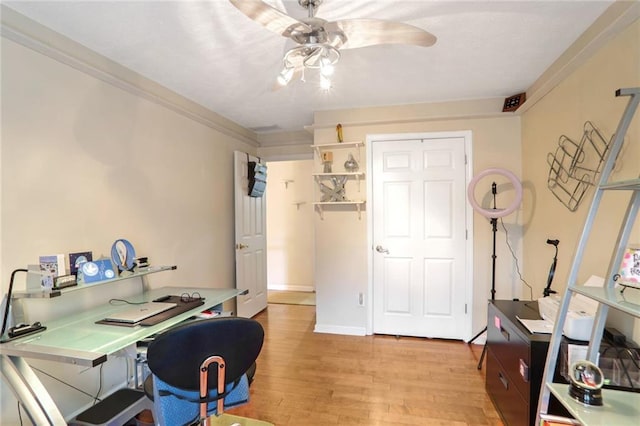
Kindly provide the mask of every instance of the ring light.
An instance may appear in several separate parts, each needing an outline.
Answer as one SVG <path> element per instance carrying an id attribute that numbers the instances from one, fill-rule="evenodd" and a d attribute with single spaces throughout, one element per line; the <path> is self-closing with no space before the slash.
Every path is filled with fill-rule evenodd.
<path id="1" fill-rule="evenodd" d="M 468 188 L 468 198 L 471 205 L 475 211 L 487 218 L 497 218 L 507 216 L 516 210 L 520 204 L 522 199 L 522 185 L 516 176 L 511 172 L 505 169 L 497 168 L 490 168 L 481 172 L 470 181 Z M 480 179 L 492 174 L 496 174 L 501 175 L 509 179 L 516 192 L 513 202 L 506 209 L 485 209 L 481 207 L 475 199 L 475 188 Z"/>

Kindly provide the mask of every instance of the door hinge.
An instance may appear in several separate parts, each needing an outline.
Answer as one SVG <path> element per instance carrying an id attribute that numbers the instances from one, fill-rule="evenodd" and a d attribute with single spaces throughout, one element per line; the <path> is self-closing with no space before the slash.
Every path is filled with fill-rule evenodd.
<path id="1" fill-rule="evenodd" d="M 468 163 L 468 158 L 466 154 L 464 156 L 464 164 L 467 165 Z"/>
<path id="2" fill-rule="evenodd" d="M 465 240 L 468 240 L 468 231 L 469 230 L 465 229 Z"/>
<path id="3" fill-rule="evenodd" d="M 465 314 L 467 314 L 467 305 L 465 302 Z"/>

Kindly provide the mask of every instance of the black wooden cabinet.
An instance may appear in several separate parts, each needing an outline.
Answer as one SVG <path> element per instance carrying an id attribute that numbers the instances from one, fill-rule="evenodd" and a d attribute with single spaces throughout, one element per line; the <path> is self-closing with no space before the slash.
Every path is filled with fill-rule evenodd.
<path id="1" fill-rule="evenodd" d="M 488 393 L 505 424 L 513 426 L 535 425 L 537 405 L 550 336 L 546 334 L 532 334 L 517 320 L 516 316 L 525 319 L 540 319 L 536 301 L 519 301 L 497 300 L 489 303 L 488 312 L 487 335 L 486 388 Z"/>

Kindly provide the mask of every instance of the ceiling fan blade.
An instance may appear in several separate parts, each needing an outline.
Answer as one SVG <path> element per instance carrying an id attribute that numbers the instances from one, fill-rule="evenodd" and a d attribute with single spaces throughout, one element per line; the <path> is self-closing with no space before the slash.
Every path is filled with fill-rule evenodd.
<path id="1" fill-rule="evenodd" d="M 345 34 L 347 39 L 341 49 L 350 49 L 382 44 L 408 44 L 428 47 L 433 45 L 438 40 L 434 35 L 420 28 L 408 24 L 383 20 L 369 19 L 348 19 L 327 23 L 326 28 L 335 31 L 336 29 L 340 30 Z"/>
<path id="2" fill-rule="evenodd" d="M 253 20 L 261 24 L 268 29 L 281 35 L 285 35 L 285 32 L 293 26 L 295 26 L 301 30 L 311 31 L 310 27 L 304 23 L 259 0 L 229 0 L 237 9 Z"/>

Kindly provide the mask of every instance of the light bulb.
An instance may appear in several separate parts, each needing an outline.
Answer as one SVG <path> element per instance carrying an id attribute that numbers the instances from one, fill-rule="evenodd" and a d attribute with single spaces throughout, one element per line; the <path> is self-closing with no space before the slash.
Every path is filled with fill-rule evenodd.
<path id="1" fill-rule="evenodd" d="M 331 81 L 328 77 L 323 74 L 321 74 L 320 77 L 320 87 L 324 90 L 329 90 L 331 87 Z"/>
<path id="2" fill-rule="evenodd" d="M 278 76 L 277 81 L 280 85 L 284 86 L 288 84 L 291 80 L 293 75 L 294 69 L 291 67 L 285 67 Z"/>
<path id="3" fill-rule="evenodd" d="M 333 64 L 331 62 L 329 58 L 325 57 L 322 57 L 320 61 L 320 68 L 321 74 L 328 77 L 334 74 L 335 68 Z"/>

